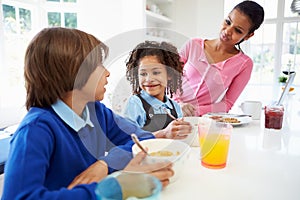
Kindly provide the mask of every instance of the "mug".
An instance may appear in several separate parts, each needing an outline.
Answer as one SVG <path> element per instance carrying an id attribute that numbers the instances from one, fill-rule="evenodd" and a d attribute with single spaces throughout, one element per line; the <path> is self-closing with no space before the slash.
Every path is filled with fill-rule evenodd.
<path id="1" fill-rule="evenodd" d="M 251 116 L 253 120 L 259 120 L 261 116 L 262 108 L 262 103 L 259 101 L 246 101 L 242 102 L 241 106 L 241 110 L 242 110 L 244 114 L 249 115 Z"/>

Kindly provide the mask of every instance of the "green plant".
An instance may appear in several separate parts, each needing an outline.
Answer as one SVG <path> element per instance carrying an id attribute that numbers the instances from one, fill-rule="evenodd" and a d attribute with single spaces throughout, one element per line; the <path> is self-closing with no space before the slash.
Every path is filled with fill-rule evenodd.
<path id="1" fill-rule="evenodd" d="M 278 79 L 279 83 L 286 83 L 287 79 L 287 77 L 285 76 L 279 76 Z"/>

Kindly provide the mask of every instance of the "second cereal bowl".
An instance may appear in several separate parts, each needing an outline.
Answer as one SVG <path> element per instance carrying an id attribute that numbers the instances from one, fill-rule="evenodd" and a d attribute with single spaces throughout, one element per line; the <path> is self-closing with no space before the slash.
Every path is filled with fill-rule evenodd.
<path id="1" fill-rule="evenodd" d="M 168 139 L 156 138 L 158 139 L 151 139 L 140 141 L 143 146 L 147 148 L 150 155 L 145 158 L 144 162 L 147 163 L 154 163 L 166 161 L 169 161 L 173 163 L 173 169 L 175 173 L 173 177 L 170 180 L 170 182 L 173 182 L 177 180 L 183 168 L 185 161 L 188 157 L 191 149 L 189 145 L 183 142 L 178 140 Z M 135 144 L 132 147 L 132 151 L 134 157 L 137 153 L 141 151 L 138 146 Z"/>

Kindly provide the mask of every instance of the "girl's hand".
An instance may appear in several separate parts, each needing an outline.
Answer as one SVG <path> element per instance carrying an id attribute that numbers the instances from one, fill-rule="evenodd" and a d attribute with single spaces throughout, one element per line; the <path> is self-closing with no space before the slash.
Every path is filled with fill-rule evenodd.
<path id="1" fill-rule="evenodd" d="M 146 153 L 142 152 L 139 152 L 128 164 L 124 169 L 124 171 L 133 172 L 143 172 L 148 173 L 158 178 L 161 182 L 164 188 L 165 187 L 169 184 L 169 179 L 174 175 L 174 171 L 172 169 L 172 163 L 170 162 L 165 162 L 149 164 L 141 164 L 143 160 L 146 156 Z"/>
<path id="2" fill-rule="evenodd" d="M 192 127 L 190 123 L 185 121 L 184 121 L 183 117 L 182 119 L 173 120 L 165 129 L 158 131 L 154 133 L 157 139 L 158 138 L 162 138 L 177 139 L 183 139 L 187 137 L 191 132 L 192 131 Z"/>

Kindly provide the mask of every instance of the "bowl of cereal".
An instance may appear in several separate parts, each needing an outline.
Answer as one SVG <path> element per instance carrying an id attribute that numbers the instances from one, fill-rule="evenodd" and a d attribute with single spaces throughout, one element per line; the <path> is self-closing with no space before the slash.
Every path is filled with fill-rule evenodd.
<path id="1" fill-rule="evenodd" d="M 144 140 L 140 141 L 141 145 L 148 149 L 149 156 L 146 156 L 146 157 L 143 162 L 146 163 L 155 163 L 160 162 L 169 161 L 173 163 L 173 169 L 175 173 L 173 177 L 170 180 L 170 182 L 173 182 L 178 179 L 179 175 L 183 168 L 185 162 L 189 155 L 191 149 L 189 145 L 179 140 L 168 139 L 160 138 L 155 138 L 157 139 L 152 139 Z M 132 151 L 134 157 L 135 155 L 141 151 L 139 147 L 135 144 L 132 147 Z"/>

